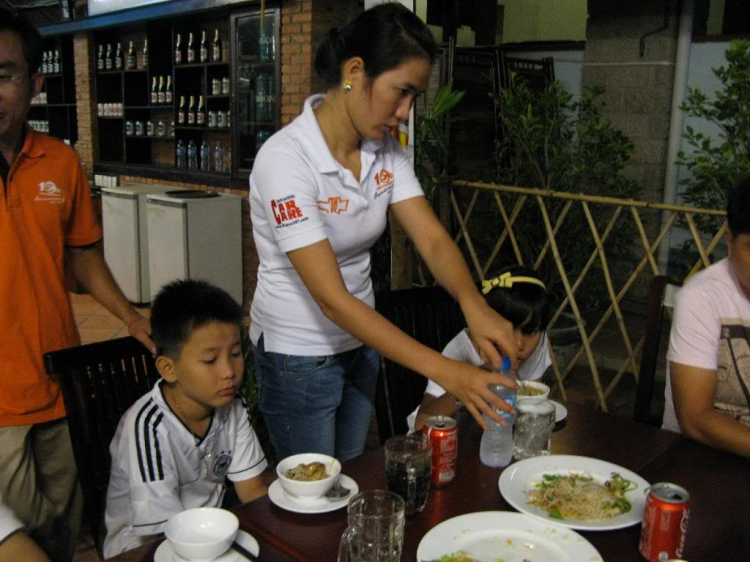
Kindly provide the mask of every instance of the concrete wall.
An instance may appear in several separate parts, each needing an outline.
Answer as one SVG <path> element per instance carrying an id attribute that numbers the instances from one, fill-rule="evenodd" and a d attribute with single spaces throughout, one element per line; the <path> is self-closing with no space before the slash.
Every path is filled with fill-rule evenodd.
<path id="1" fill-rule="evenodd" d="M 583 80 L 584 49 L 568 50 L 523 50 L 515 51 L 511 48 L 505 52 L 510 56 L 535 60 L 540 60 L 547 57 L 553 57 L 555 77 L 567 91 L 575 96 L 580 96 L 582 90 Z"/>

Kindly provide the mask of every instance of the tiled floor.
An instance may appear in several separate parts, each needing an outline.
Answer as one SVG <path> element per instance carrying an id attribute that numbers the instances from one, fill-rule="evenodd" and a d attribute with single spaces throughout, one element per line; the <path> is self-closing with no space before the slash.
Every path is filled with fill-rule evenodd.
<path id="1" fill-rule="evenodd" d="M 128 331 L 123 322 L 109 312 L 89 295 L 81 295 L 71 294 L 71 299 L 73 311 L 79 331 L 80 336 L 83 344 L 107 340 L 128 335 Z M 137 308 L 139 312 L 147 317 L 150 312 L 150 308 Z"/>

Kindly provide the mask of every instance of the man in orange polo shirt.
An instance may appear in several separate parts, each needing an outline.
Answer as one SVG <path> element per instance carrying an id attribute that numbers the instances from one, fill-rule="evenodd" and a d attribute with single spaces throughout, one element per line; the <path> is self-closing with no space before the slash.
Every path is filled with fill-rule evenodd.
<path id="1" fill-rule="evenodd" d="M 65 267 L 71 270 L 76 280 L 93 296 L 128 326 L 129 331 L 151 350 L 150 324 L 129 305 L 110 273 L 98 244 L 102 236 L 91 202 L 88 183 L 77 154 L 62 142 L 34 131 L 25 124 L 31 100 L 42 88 L 43 78 L 37 71 L 41 60 L 42 40 L 37 30 L 17 17 L 3 15 L 0 19 L 0 249 L 0 471 L 0 495 L 54 561 L 72 559 L 82 509 L 61 393 L 56 381 L 46 376 L 42 359 L 43 353 L 80 344 L 65 284 Z"/>

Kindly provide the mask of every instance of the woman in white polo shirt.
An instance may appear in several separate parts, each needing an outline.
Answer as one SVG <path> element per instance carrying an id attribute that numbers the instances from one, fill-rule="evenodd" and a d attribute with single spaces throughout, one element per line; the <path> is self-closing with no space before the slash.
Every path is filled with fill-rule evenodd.
<path id="1" fill-rule="evenodd" d="M 496 365 L 500 363 L 500 351 L 515 361 L 516 351 L 512 325 L 488 307 L 480 294 L 456 245 L 442 227 L 425 198 L 406 155 L 389 131 L 407 118 L 416 96 L 426 89 L 436 45 L 425 24 L 399 3 L 388 3 L 368 10 L 340 30 L 332 30 L 316 52 L 315 69 L 329 87 L 326 94 L 309 97 L 300 116 L 262 145 L 250 177 L 250 202 L 254 237 L 260 260 L 257 289 L 252 305 L 250 334 L 254 347 L 256 374 L 260 389 L 260 408 L 280 459 L 294 453 L 315 451 L 333 455 L 343 461 L 362 453 L 372 410 L 381 354 L 437 382 L 460 400 L 481 424 L 481 412 L 491 413 L 490 404 L 508 409 L 487 387 L 491 384 L 515 385 L 508 378 L 454 361 L 416 342 L 374 311 L 369 250 L 385 229 L 388 208 L 406 231 L 439 283 L 459 302 L 475 340 Z"/>

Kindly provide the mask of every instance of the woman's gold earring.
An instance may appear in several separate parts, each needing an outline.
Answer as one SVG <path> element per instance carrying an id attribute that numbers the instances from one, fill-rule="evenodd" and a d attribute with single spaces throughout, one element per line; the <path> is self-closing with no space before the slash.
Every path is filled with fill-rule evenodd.
<path id="1" fill-rule="evenodd" d="M 351 91 L 352 89 L 352 83 L 350 80 L 346 79 L 343 82 L 343 87 L 345 91 Z"/>

